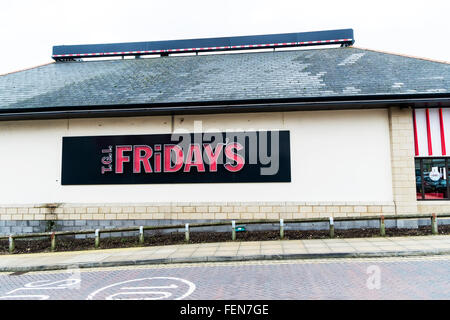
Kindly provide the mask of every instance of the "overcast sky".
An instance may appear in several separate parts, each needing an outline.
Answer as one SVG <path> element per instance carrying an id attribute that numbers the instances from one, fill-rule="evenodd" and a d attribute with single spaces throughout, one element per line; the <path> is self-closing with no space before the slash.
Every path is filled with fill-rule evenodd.
<path id="1" fill-rule="evenodd" d="M 140 1 L 88 0 L 68 1 L 40 0 L 36 1 L 16 0 L 0 0 L 0 74 L 51 62 L 52 45 L 144 41 L 207 37 L 299 32 L 346 28 L 353 28 L 357 46 L 441 60 L 450 61 L 450 0 L 429 0 L 425 1 L 383 0 L 372 1 L 352 0 L 211 0 L 154 0 Z"/>

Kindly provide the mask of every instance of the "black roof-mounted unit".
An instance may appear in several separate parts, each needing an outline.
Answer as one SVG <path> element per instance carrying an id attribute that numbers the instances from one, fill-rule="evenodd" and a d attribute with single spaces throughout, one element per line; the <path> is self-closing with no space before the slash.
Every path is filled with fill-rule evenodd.
<path id="1" fill-rule="evenodd" d="M 320 45 L 335 44 L 350 45 L 354 44 L 353 29 L 342 29 L 336 30 L 308 32 L 245 36 L 211 38 L 158 41 L 102 44 L 78 45 L 70 45 L 54 46 L 53 51 L 52 58 L 56 60 L 63 60 L 77 58 L 148 55 L 155 54 L 165 55 L 176 53 L 239 50 L 286 47 Z"/>

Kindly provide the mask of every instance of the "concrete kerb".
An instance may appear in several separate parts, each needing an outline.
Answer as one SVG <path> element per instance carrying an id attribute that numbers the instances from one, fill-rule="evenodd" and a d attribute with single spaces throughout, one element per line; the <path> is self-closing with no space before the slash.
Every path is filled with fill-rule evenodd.
<path id="1" fill-rule="evenodd" d="M 64 263 L 58 264 L 53 264 L 22 267 L 18 266 L 8 267 L 0 267 L 0 272 L 27 272 L 40 271 L 63 270 L 76 266 L 79 268 L 90 268 L 113 267 L 139 265 L 172 264 L 211 262 L 227 262 L 275 260 L 327 259 L 334 258 L 375 258 L 398 257 L 413 257 L 422 256 L 445 255 L 450 255 L 450 250 L 431 249 L 429 250 L 415 250 L 395 251 L 373 252 L 359 252 L 319 253 L 280 254 L 246 255 L 248 256 L 215 256 L 193 257 L 162 258 L 135 260 L 124 260 L 101 262 L 89 262 L 76 264 L 72 263 L 68 264 Z"/>

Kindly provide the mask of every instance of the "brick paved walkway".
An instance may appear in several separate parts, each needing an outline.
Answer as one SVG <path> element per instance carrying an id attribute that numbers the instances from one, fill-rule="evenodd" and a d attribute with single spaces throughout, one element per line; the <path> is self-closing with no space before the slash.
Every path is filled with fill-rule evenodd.
<path id="1" fill-rule="evenodd" d="M 89 250 L 85 251 L 4 255 L 0 256 L 0 271 L 37 270 L 63 269 L 69 266 L 92 267 L 160 263 L 217 261 L 228 261 L 274 259 L 305 258 L 338 257 L 390 256 L 409 255 L 450 254 L 450 235 L 437 235 L 436 236 L 402 237 L 339 239 L 297 240 L 286 240 L 251 242 L 233 242 L 177 245 L 101 250 Z"/>
<path id="2" fill-rule="evenodd" d="M 440 255 L 423 257 L 358 258 L 272 261 L 255 261 L 137 266 L 31 272 L 23 274 L 0 273 L 0 300 L 21 299 L 101 299 L 187 299 L 226 300 L 241 299 L 245 300 L 288 299 L 450 299 L 450 278 L 448 272 L 450 268 L 450 256 Z"/>

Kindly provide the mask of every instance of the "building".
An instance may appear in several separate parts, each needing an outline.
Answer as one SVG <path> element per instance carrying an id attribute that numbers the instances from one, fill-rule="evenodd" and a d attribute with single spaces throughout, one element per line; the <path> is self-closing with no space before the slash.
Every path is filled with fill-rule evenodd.
<path id="1" fill-rule="evenodd" d="M 268 219 L 328 216 L 353 216 L 449 212 L 450 206 L 448 175 L 450 146 L 450 64 L 353 47 L 353 30 L 348 39 L 328 34 L 313 33 L 307 42 L 285 41 L 284 35 L 272 35 L 276 38 L 240 37 L 241 47 L 207 45 L 203 48 L 189 47 L 191 52 L 287 46 L 289 50 L 274 49 L 266 52 L 227 52 L 216 54 L 177 55 L 179 43 L 158 42 L 159 52 L 136 50 L 137 44 L 127 51 L 127 43 L 118 52 L 112 44 L 94 47 L 82 46 L 55 47 L 54 63 L 0 76 L 0 234 L 43 231 L 52 221 L 58 230 L 124 225 L 191 222 L 219 219 Z M 293 47 L 305 44 L 329 44 L 329 39 L 343 45 L 335 48 L 322 47 L 297 50 Z M 172 142 L 175 135 L 194 139 L 181 149 Z M 108 56 L 131 56 L 127 59 L 90 61 L 89 56 Z M 201 134 L 216 133 L 220 144 Z M 240 137 L 227 139 L 230 132 L 243 134 L 244 138 Z M 148 59 L 140 55 L 149 53 L 158 54 Z"/>

